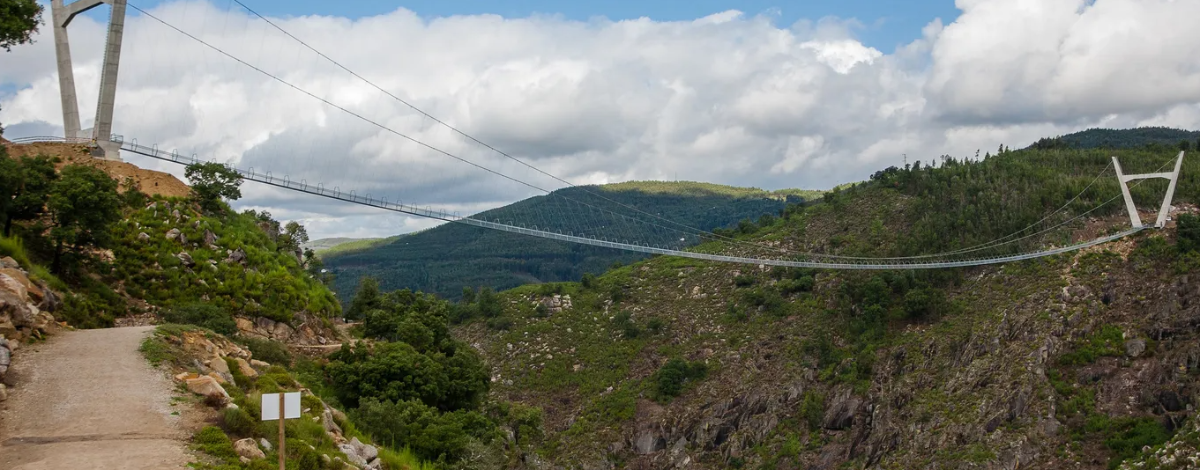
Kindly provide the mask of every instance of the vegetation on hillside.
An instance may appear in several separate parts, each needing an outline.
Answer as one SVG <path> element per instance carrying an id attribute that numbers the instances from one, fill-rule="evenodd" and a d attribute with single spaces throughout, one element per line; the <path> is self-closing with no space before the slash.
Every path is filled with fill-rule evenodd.
<path id="1" fill-rule="evenodd" d="M 403 290 L 381 294 L 374 283 L 366 281 L 352 303 L 354 309 L 363 311 L 362 333 L 366 341 L 346 346 L 329 357 L 329 361 L 306 375 L 311 386 L 330 401 L 344 405 L 353 424 L 376 441 L 397 449 L 407 449 L 420 458 L 443 467 L 458 465 L 470 452 L 476 460 L 467 465 L 482 469 L 480 460 L 502 462 L 515 457 L 540 434 L 540 414 L 531 408 L 486 400 L 490 380 L 488 369 L 474 349 L 450 336 L 450 315 L 455 306 L 432 295 Z M 513 431 L 507 439 L 501 429 Z"/>
<path id="2" fill-rule="evenodd" d="M 149 306 L 179 310 L 203 302 L 207 311 L 228 319 L 234 314 L 288 321 L 299 311 L 328 317 L 340 313 L 340 305 L 321 279 L 306 271 L 312 258 L 304 259 L 295 250 L 306 236 L 299 225 L 291 222 L 283 231 L 268 213 L 234 213 L 220 198 L 237 195 L 239 180 L 227 176 L 228 169 L 208 167 L 201 173 L 194 166 L 188 172 L 203 175 L 197 182 L 211 190 L 196 192 L 191 199 L 148 197 L 129 181 L 119 183 L 94 166 L 72 164 L 54 172 L 55 159 L 45 156 L 10 158 L 0 154 L 0 200 L 11 202 L 0 207 L 11 234 L 3 254 L 25 259 L 33 273 L 67 291 L 63 310 L 55 314 L 77 327 L 110 326 L 117 317 L 143 310 Z"/>
<path id="3" fill-rule="evenodd" d="M 553 465 L 671 466 L 685 458 L 695 468 L 805 468 L 813 465 L 896 468 L 1029 464 L 1030 460 L 1052 467 L 1097 460 L 1101 469 L 1155 450 L 1190 415 L 1185 406 L 1200 388 L 1191 372 L 1172 372 L 1197 338 L 1187 318 L 1172 295 L 1200 266 L 1200 219 L 1186 214 L 1177 216 L 1177 237 L 1141 234 L 1119 254 L 1101 249 L 995 267 L 950 270 L 861 273 L 724 265 L 661 256 L 572 282 L 519 287 L 498 294 L 500 310 L 484 314 L 469 294 L 458 307 L 456 335 L 480 346 L 493 366 L 492 397 L 543 408 L 546 432 L 537 452 Z M 1107 151 L 1027 149 L 1001 152 L 980 161 L 950 160 L 883 170 L 865 184 L 830 193 L 821 205 L 789 206 L 782 217 L 765 217 L 723 233 L 748 242 L 778 242 L 787 249 L 869 256 L 906 256 L 972 247 L 1034 225 L 1038 231 L 1084 213 L 1114 197 L 1118 199 L 1061 228 L 984 253 L 996 254 L 1079 241 L 1124 228 L 1128 224 L 1111 170 L 1097 179 L 1111 160 Z M 1175 149 L 1140 148 L 1117 153 L 1127 172 L 1151 172 L 1174 161 Z M 1200 202 L 1196 162 L 1186 160 L 1174 201 L 1179 208 Z M 1144 378 L 1135 404 L 1114 391 L 1132 371 L 1150 371 L 1173 378 Z M 1135 199 L 1156 210 L 1165 186 L 1150 181 L 1133 189 Z M 545 306 L 554 296 L 569 297 L 573 307 L 550 311 Z M 1009 450 L 1008 442 L 1036 442 L 1035 450 Z M 1131 356 L 1135 342 L 1144 340 L 1147 353 Z M 727 250 L 731 247 L 710 242 L 697 250 Z M 1038 221 L 1066 204 L 1066 214 Z M 1030 373 L 1039 368 L 1044 354 L 1046 376 Z M 750 247 L 748 252 L 770 256 L 770 250 Z"/>
<path id="4" fill-rule="evenodd" d="M 385 290 L 407 288 L 436 294 L 446 299 L 458 299 L 464 287 L 486 287 L 501 290 L 529 283 L 574 280 L 586 273 L 598 274 L 616 263 L 627 263 L 642 259 L 644 255 L 608 249 L 536 239 L 520 235 L 455 224 L 447 224 L 367 249 L 324 255 L 326 266 L 336 274 L 335 289 L 344 299 L 349 299 L 360 277 L 376 277 Z M 659 216 L 674 223 L 710 230 L 767 213 L 776 214 L 789 203 L 799 203 L 821 193 L 813 191 L 766 192 L 761 190 L 696 183 L 653 182 L 631 182 L 612 185 L 568 188 L 481 213 L 474 217 L 489 220 L 511 221 L 563 231 L 580 230 L 580 217 L 586 217 L 590 228 L 588 235 L 658 244 L 677 242 L 680 233 L 669 230 L 659 230 L 648 224 L 630 224 L 613 212 L 645 219 L 652 218 L 618 206 L 611 201 Z"/>

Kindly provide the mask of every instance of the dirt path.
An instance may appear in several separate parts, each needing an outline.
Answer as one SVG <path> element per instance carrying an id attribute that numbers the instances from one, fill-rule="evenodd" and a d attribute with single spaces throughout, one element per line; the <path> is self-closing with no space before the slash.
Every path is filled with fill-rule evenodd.
<path id="1" fill-rule="evenodd" d="M 17 386 L 0 412 L 0 470 L 111 469 L 142 470 L 184 468 L 189 459 L 184 441 L 189 434 L 182 430 L 181 420 L 171 405 L 172 383 L 163 373 L 152 368 L 137 349 L 152 327 L 132 327 L 58 333 L 45 343 L 25 346 L 13 363 Z"/>

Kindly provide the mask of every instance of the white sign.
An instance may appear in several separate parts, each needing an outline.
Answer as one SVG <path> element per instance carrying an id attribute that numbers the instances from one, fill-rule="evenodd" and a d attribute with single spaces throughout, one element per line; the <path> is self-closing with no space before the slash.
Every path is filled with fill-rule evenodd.
<path id="1" fill-rule="evenodd" d="M 280 409 L 279 399 L 281 394 L 275 393 L 270 394 L 263 394 L 261 402 L 262 417 L 262 421 L 271 421 L 279 419 Z M 301 392 L 291 392 L 283 394 L 284 399 L 284 419 L 296 419 L 301 417 Z"/>

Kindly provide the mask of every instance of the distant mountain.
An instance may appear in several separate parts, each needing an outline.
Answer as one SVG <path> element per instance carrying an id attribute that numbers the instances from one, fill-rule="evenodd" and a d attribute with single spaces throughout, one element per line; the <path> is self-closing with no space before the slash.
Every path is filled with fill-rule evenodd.
<path id="1" fill-rule="evenodd" d="M 338 245 L 353 242 L 367 240 L 378 240 L 377 238 L 373 239 L 367 238 L 356 238 L 335 237 L 331 238 L 326 238 L 311 240 L 303 245 L 303 248 L 307 249 L 311 249 L 315 251 L 319 251 L 328 249 Z"/>
<path id="2" fill-rule="evenodd" d="M 627 263 L 645 258 L 639 254 L 539 239 L 457 224 L 446 225 L 352 250 L 341 250 L 342 244 L 323 254 L 325 266 L 335 274 L 335 290 L 344 302 L 352 297 L 361 276 L 374 276 L 385 290 L 408 288 L 434 293 L 449 299 L 459 299 L 464 286 L 505 289 L 529 283 L 577 280 L 586 272 L 601 273 L 615 263 Z M 516 221 L 563 230 L 578 230 L 580 203 L 633 215 L 607 199 L 657 215 L 673 222 L 707 230 L 731 225 L 748 218 L 756 219 L 765 214 L 778 214 L 788 203 L 818 198 L 823 193 L 819 191 L 789 190 L 770 192 L 755 188 L 743 188 L 691 182 L 631 182 L 610 185 L 567 188 L 482 213 L 477 216 L 489 220 Z M 593 227 L 611 227 L 611 237 L 662 242 L 680 235 L 675 232 L 621 224 L 612 214 L 596 211 L 586 216 Z"/>
<path id="3" fill-rule="evenodd" d="M 1142 127 L 1130 129 L 1102 129 L 1096 128 L 1053 138 L 1042 138 L 1029 148 L 1042 149 L 1067 148 L 1078 149 L 1095 149 L 1099 148 L 1116 149 L 1144 148 L 1148 146 L 1171 147 L 1183 150 L 1195 150 L 1200 143 L 1200 131 L 1193 131 L 1162 127 Z"/>

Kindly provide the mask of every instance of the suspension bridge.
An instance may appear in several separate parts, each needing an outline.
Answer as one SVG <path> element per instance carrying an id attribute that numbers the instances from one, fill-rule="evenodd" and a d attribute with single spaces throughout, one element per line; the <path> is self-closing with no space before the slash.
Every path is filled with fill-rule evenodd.
<path id="1" fill-rule="evenodd" d="M 1124 174 L 1116 156 L 1112 162 L 1122 193 L 1057 225 L 1028 232 L 1062 211 L 1083 194 L 1086 189 L 1058 210 L 1024 229 L 980 245 L 940 253 L 903 257 L 856 257 L 819 253 L 801 253 L 720 235 L 673 221 L 588 191 L 602 202 L 568 201 L 588 214 L 596 211 L 629 223 L 647 225 L 662 235 L 672 234 L 669 242 L 640 240 L 609 230 L 584 233 L 513 221 L 489 220 L 480 216 L 466 216 L 420 204 L 405 204 L 324 185 L 225 164 L 246 180 L 296 192 L 403 214 L 544 239 L 656 255 L 674 256 L 719 262 L 786 267 L 855 270 L 944 269 L 1005 263 L 1063 254 L 1114 241 L 1146 229 L 1165 227 L 1184 156 L 1180 151 L 1171 171 L 1163 171 L 1171 162 L 1151 174 Z M 52 13 L 66 137 L 48 136 L 17 138 L 13 143 L 58 142 L 89 144 L 97 158 L 120 159 L 122 152 L 181 165 L 202 162 L 196 155 L 183 155 L 113 133 L 113 109 L 127 7 L 268 79 L 380 131 L 410 142 L 442 157 L 453 159 L 487 173 L 550 195 L 547 189 L 434 146 L 270 72 L 124 0 L 81 0 L 65 5 L 62 0 L 52 0 Z M 81 130 L 66 28 L 76 15 L 105 3 L 112 5 L 94 128 Z M 1024 253 L 985 256 L 980 254 L 1038 236 L 1080 221 L 1098 208 L 1123 197 L 1130 217 L 1130 228 L 1096 238 Z M 240 0 L 232 0 L 262 22 L 345 73 L 466 140 L 566 186 L 577 187 L 570 182 L 496 148 L 422 110 L 357 73 L 243 4 Z M 1129 183 L 1149 179 L 1165 179 L 1170 182 L 1153 226 L 1143 225 L 1131 196 Z M 708 253 L 687 248 L 704 241 L 718 241 L 732 248 L 766 249 L 778 254 L 773 256 Z M 587 232 L 588 221 L 583 220 L 580 232 Z"/>

